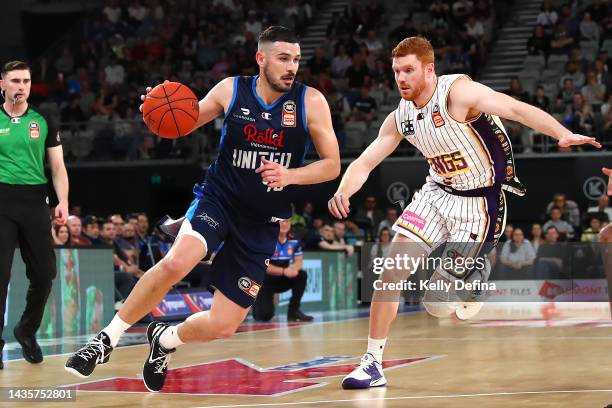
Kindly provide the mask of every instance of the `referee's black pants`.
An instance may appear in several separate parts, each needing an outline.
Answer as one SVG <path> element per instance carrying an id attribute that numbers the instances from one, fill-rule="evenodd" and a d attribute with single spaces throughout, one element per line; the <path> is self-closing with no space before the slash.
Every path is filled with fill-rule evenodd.
<path id="1" fill-rule="evenodd" d="M 255 320 L 264 321 L 270 321 L 274 316 L 274 294 L 284 292 L 291 289 L 292 293 L 288 307 L 288 316 L 299 310 L 302 297 L 306 288 L 307 278 L 307 273 L 301 269 L 295 278 L 289 278 L 282 276 L 278 276 L 266 275 L 263 283 L 255 302 L 253 306 L 253 316 Z"/>
<path id="2" fill-rule="evenodd" d="M 56 275 L 56 260 L 51 233 L 51 222 L 47 196 L 47 185 L 27 186 L 6 185 L 0 183 L 0 323 L 0 339 L 2 334 L 7 296 L 7 292 L 14 253 L 17 245 L 20 249 L 22 258 L 26 267 L 26 275 L 30 282 L 26 297 L 26 307 L 18 324 L 25 335 L 34 335 L 39 327 L 43 316 L 45 305 L 52 287 L 52 281 Z"/>

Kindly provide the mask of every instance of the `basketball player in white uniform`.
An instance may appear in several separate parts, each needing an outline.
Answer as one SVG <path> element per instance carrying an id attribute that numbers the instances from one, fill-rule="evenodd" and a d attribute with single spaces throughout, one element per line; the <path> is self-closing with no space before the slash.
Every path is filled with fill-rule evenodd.
<path id="1" fill-rule="evenodd" d="M 612 288 L 612 221 L 602 229 L 599 234 L 599 239 L 604 269 L 607 278 L 610 310 L 612 315 L 612 290 L 609 289 Z M 612 169 L 608 168 L 603 168 L 602 171 L 605 175 L 609 177 L 608 184 L 607 194 L 612 197 Z"/>
<path id="2" fill-rule="evenodd" d="M 602 147 L 594 138 L 574 134 L 542 110 L 495 91 L 462 75 L 435 76 L 434 53 L 430 43 L 422 37 L 409 37 L 400 42 L 392 52 L 395 80 L 402 98 L 397 109 L 386 117 L 375 140 L 347 169 L 337 191 L 328 204 L 330 212 L 337 218 L 346 218 L 350 211 L 350 199 L 362 186 L 373 169 L 398 147 L 403 138 L 415 145 L 428 161 L 430 169 L 426 182 L 392 227 L 396 232 L 388 258 L 395 258 L 396 254 L 417 258 L 429 255 L 439 243 L 471 243 L 467 253 L 460 253 L 461 257 L 476 256 L 493 247 L 503 228 L 505 209 L 503 189 L 521 195 L 526 191 L 516 177 L 510 142 L 498 117 L 517 121 L 557 140 L 560 146 L 590 144 L 598 148 Z M 387 384 L 381 366 L 384 347 L 391 323 L 397 315 L 399 290 L 392 299 L 382 297 L 382 291 L 375 291 L 371 304 L 368 348 L 358 367 L 342 381 L 343 388 L 368 388 Z M 425 292 L 423 303 L 429 313 L 441 317 L 456 312 L 458 317 L 469 317 L 470 310 L 455 310 L 457 303 L 442 298 L 440 292 L 429 294 Z M 468 279 L 468 273 L 460 274 L 441 269 L 434 272 L 432 280 Z M 383 272 L 382 281 L 396 281 L 408 271 Z M 488 272 L 481 269 L 479 279 L 486 280 Z"/>

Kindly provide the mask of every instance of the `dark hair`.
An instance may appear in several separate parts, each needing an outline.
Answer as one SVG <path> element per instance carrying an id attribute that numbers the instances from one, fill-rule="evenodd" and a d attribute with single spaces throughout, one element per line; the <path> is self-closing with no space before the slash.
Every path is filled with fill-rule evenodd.
<path id="1" fill-rule="evenodd" d="M 15 60 L 17 61 L 10 61 L 4 64 L 0 73 L 3 78 L 8 72 L 16 70 L 28 70 L 31 74 L 31 69 L 27 63 L 26 62 Z"/>
<path id="2" fill-rule="evenodd" d="M 271 43 L 279 41 L 282 42 L 295 43 L 299 43 L 298 38 L 293 31 L 283 26 L 278 25 L 276 26 L 271 26 L 260 33 L 258 40 L 258 45 L 265 43 Z"/>
<path id="3" fill-rule="evenodd" d="M 550 212 L 552 213 L 553 210 L 557 210 L 562 211 L 560 207 L 558 206 L 552 206 Z"/>
<path id="4" fill-rule="evenodd" d="M 88 215 L 83 219 L 82 224 L 83 229 L 85 229 L 86 226 L 99 223 L 99 221 L 96 217 L 92 215 Z"/>

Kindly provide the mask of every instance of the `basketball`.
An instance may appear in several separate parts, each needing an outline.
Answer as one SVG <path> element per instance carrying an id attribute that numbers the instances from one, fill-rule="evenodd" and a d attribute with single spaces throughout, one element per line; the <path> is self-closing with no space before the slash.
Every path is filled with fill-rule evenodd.
<path id="1" fill-rule="evenodd" d="M 155 87 L 146 95 L 143 105 L 143 119 L 148 128 L 155 134 L 163 138 L 174 139 L 184 136 L 192 130 L 198 120 L 199 114 L 199 107 L 197 98 L 191 89 L 181 83 L 173 82 L 166 82 Z"/>

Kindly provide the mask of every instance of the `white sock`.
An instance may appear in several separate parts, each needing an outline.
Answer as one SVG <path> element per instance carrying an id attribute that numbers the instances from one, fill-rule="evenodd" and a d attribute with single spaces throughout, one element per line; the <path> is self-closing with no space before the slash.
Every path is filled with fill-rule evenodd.
<path id="1" fill-rule="evenodd" d="M 185 344 L 180 338 L 178 334 L 178 325 L 174 326 L 170 326 L 164 331 L 160 337 L 160 342 L 161 346 L 168 350 L 176 348 L 176 347 Z"/>
<path id="2" fill-rule="evenodd" d="M 105 327 L 102 331 L 109 337 L 112 347 L 115 348 L 121 336 L 127 329 L 131 327 L 131 325 L 125 322 L 116 314 L 109 325 Z"/>
<path id="3" fill-rule="evenodd" d="M 383 358 L 383 354 L 387 338 L 381 339 L 375 339 L 368 337 L 368 343 L 367 352 L 373 355 L 378 362 L 382 364 Z"/>

